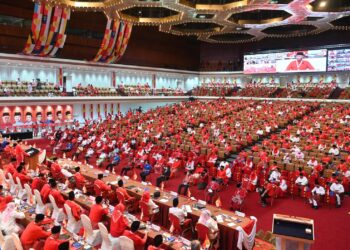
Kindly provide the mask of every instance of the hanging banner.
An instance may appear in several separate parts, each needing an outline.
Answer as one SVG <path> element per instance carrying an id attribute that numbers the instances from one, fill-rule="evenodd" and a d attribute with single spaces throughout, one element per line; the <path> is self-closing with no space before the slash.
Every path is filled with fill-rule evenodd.
<path id="1" fill-rule="evenodd" d="M 90 103 L 90 116 L 92 120 L 93 118 L 94 108 L 92 103 L 91 105 Z"/>
<path id="2" fill-rule="evenodd" d="M 111 115 L 115 114 L 114 113 L 114 105 L 115 104 L 111 103 Z"/>
<path id="3" fill-rule="evenodd" d="M 114 71 L 112 73 L 112 87 L 116 87 L 116 75 Z"/>
<path id="4" fill-rule="evenodd" d="M 97 107 L 97 115 L 99 119 L 100 117 L 100 105 L 98 102 Z"/>
<path id="5" fill-rule="evenodd" d="M 58 82 L 60 86 L 63 86 L 63 69 L 60 67 L 58 70 Z"/>
<path id="6" fill-rule="evenodd" d="M 105 117 L 107 117 L 108 113 L 108 109 L 107 111 L 108 107 L 107 109 L 107 103 L 105 103 L 104 106 Z"/>
<path id="7" fill-rule="evenodd" d="M 86 105 L 84 104 L 83 103 L 82 108 L 83 118 L 86 119 Z"/>

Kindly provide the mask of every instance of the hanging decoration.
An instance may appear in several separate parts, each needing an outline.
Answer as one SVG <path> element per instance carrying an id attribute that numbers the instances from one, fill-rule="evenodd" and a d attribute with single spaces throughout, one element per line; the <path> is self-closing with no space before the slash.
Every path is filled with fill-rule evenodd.
<path id="1" fill-rule="evenodd" d="M 70 10 L 71 9 L 59 6 L 53 7 L 47 4 L 39 2 L 35 2 L 34 11 L 30 35 L 28 37 L 25 47 L 22 52 L 23 54 L 43 57 L 54 56 L 59 49 L 63 48 L 66 38 L 65 33 L 68 21 L 70 18 Z"/>
<path id="2" fill-rule="evenodd" d="M 132 24 L 128 22 L 117 20 L 112 19 L 108 19 L 104 36 L 99 50 L 93 60 L 94 62 L 109 63 L 114 63 L 120 60 L 124 54 L 126 50 L 131 34 L 132 28 Z"/>

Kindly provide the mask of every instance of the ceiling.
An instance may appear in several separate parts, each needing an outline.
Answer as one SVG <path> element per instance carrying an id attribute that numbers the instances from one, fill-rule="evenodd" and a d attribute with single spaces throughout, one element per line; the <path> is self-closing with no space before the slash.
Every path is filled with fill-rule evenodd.
<path id="1" fill-rule="evenodd" d="M 46 0 L 56 5 L 64 5 L 80 11 L 102 11 L 111 18 L 117 18 L 129 21 L 137 25 L 145 25 L 158 26 L 160 31 L 182 36 L 196 36 L 199 40 L 214 43 L 240 43 L 258 41 L 264 38 L 284 38 L 300 36 L 313 35 L 332 29 L 339 30 L 349 27 L 350 13 L 350 0 Z"/>

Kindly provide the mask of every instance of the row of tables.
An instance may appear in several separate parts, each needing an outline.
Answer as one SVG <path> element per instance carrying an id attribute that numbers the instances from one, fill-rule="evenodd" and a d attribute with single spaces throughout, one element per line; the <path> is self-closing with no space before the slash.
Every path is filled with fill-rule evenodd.
<path id="1" fill-rule="evenodd" d="M 99 173 L 103 173 L 104 175 L 103 181 L 112 185 L 117 186 L 118 179 L 123 179 L 125 188 L 130 195 L 138 199 L 140 199 L 143 193 L 147 190 L 151 195 L 158 190 L 161 194 L 159 198 L 153 200 L 159 207 L 160 212 L 159 225 L 165 228 L 170 228 L 170 222 L 168 218 L 169 212 L 169 208 L 172 207 L 172 199 L 178 195 L 173 192 L 162 190 L 148 183 L 140 182 L 104 171 L 104 172 L 94 168 L 90 165 L 85 164 L 67 159 L 58 159 L 57 163 L 62 167 L 70 169 L 79 166 L 81 170 L 81 174 L 90 181 L 94 181 Z M 207 204 L 205 208 L 211 212 L 218 222 L 220 239 L 220 248 L 229 250 L 233 250 L 237 249 L 238 232 L 236 229 L 238 226 L 243 228 L 248 227 L 253 221 L 249 218 L 240 216 L 233 212 L 215 207 Z M 201 210 L 197 208 L 198 201 L 193 198 L 188 198 L 184 196 L 178 196 L 179 202 L 179 207 L 182 207 L 187 213 L 195 225 L 197 222 L 201 213 Z M 184 245 L 187 243 L 185 239 L 175 239 L 175 245 L 173 240 L 165 243 L 173 249 L 184 249 Z M 167 233 L 156 226 L 152 225 L 148 227 L 150 237 L 165 233 Z M 81 196 L 77 200 L 82 206 L 89 209 L 94 202 L 90 199 L 84 198 Z"/>

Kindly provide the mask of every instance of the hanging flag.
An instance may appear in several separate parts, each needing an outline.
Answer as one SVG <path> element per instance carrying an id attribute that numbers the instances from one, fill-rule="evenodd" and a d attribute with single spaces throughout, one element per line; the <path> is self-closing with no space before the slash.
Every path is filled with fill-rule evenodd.
<path id="1" fill-rule="evenodd" d="M 94 108 L 92 103 L 91 105 L 90 103 L 90 116 L 92 120 L 93 118 Z"/>
<path id="2" fill-rule="evenodd" d="M 116 87 L 116 76 L 114 70 L 112 73 L 112 87 Z"/>
<path id="3" fill-rule="evenodd" d="M 99 119 L 100 117 L 100 105 L 98 102 L 97 107 L 97 113 Z"/>
<path id="4" fill-rule="evenodd" d="M 60 67 L 58 70 L 58 82 L 60 86 L 63 86 L 63 69 Z"/>
<path id="5" fill-rule="evenodd" d="M 86 116 L 86 105 L 84 104 L 82 104 L 82 109 L 83 117 L 85 120 Z"/>
<path id="6" fill-rule="evenodd" d="M 31 31 L 30 35 L 28 37 L 27 42 L 23 51 L 24 54 L 31 54 L 32 50 L 33 50 L 35 45 L 35 41 L 38 39 L 41 27 L 41 23 L 42 17 L 44 10 L 44 4 L 38 3 L 36 2 L 34 6 L 34 11 L 32 20 Z"/>

